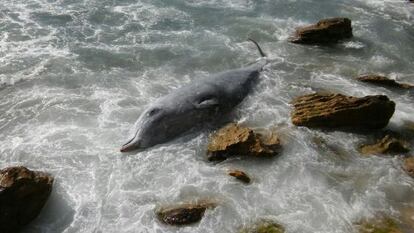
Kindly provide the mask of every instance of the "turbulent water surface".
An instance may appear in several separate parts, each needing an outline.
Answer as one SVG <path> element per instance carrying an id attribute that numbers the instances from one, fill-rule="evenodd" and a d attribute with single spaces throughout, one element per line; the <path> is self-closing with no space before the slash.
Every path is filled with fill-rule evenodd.
<path id="1" fill-rule="evenodd" d="M 396 111 L 387 129 L 403 132 L 405 123 L 414 120 L 413 93 L 397 92 L 356 82 L 353 77 L 366 73 L 380 73 L 404 82 L 413 83 L 414 31 L 412 26 L 414 6 L 405 1 L 389 0 L 135 0 L 0 0 L 0 166 L 24 165 L 32 169 L 47 171 L 56 177 L 53 193 L 42 214 L 24 230 L 31 233 L 85 232 L 236 232 L 239 227 L 260 218 L 272 218 L 284 225 L 288 233 L 337 233 L 355 232 L 353 222 L 380 212 L 399 218 L 401 209 L 414 205 L 414 181 L 402 171 L 400 157 L 363 157 L 357 151 L 356 146 L 373 137 L 362 134 L 318 131 L 292 126 L 289 117 L 291 107 L 288 103 L 296 96 L 322 90 L 334 91 L 351 95 L 386 94 L 397 103 Z M 284 150 L 280 157 L 264 161 L 236 159 L 217 164 L 207 163 L 205 153 L 209 130 L 201 131 L 140 153 L 122 154 L 118 150 L 125 141 L 132 125 L 147 104 L 183 84 L 222 70 L 239 67 L 254 61 L 259 55 L 255 47 L 245 40 L 249 37 L 255 38 L 269 55 L 270 61 L 253 92 L 236 110 L 234 120 L 255 128 L 277 128 L 284 142 Z M 353 19 L 354 39 L 335 46 L 324 47 L 296 45 L 286 42 L 295 27 L 332 16 L 344 16 Z M 205 198 L 217 200 L 221 205 L 207 213 L 200 223 L 184 228 L 168 227 L 155 220 L 154 210 L 164 204 Z M 241 168 L 254 177 L 254 183 L 248 186 L 240 184 L 224 175 L 229 167 Z"/>

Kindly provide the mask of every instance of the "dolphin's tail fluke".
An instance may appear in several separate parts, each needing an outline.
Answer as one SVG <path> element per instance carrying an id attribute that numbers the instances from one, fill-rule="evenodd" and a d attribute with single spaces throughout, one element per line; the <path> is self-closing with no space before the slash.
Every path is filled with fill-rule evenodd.
<path id="1" fill-rule="evenodd" d="M 267 57 L 267 56 L 263 51 L 259 45 L 256 41 L 250 38 L 247 39 L 249 40 L 255 44 L 259 51 L 262 57 Z"/>

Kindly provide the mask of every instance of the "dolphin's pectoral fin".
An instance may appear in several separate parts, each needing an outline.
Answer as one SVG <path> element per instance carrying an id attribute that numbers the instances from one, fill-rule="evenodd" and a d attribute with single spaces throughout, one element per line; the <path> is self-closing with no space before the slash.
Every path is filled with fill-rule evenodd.
<path id="1" fill-rule="evenodd" d="M 208 98 L 202 99 L 194 104 L 198 108 L 207 108 L 214 107 L 220 104 L 219 103 L 219 102 L 217 98 L 211 97 L 213 98 Z"/>

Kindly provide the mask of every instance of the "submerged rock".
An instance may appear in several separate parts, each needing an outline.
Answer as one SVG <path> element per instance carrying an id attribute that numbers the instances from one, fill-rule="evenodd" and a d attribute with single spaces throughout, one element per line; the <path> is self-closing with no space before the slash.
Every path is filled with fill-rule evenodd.
<path id="1" fill-rule="evenodd" d="M 360 152 L 363 154 L 396 154 L 409 152 L 409 143 L 405 141 L 397 139 L 389 135 L 386 135 L 386 136 L 377 142 L 378 143 L 368 145 L 364 145 L 360 147 Z"/>
<path id="2" fill-rule="evenodd" d="M 245 173 L 243 171 L 237 170 L 230 170 L 228 173 L 228 175 L 232 176 L 241 181 L 244 183 L 249 184 L 251 181 L 250 177 Z"/>
<path id="3" fill-rule="evenodd" d="M 32 171 L 24 167 L 11 167 L 0 170 L 0 232 L 4 233 L 13 232 L 17 232 L 22 226 L 26 225 L 38 216 L 38 215 L 45 204 L 52 190 L 53 181 L 54 181 L 53 177 L 45 173 L 36 171 Z"/>
<path id="4" fill-rule="evenodd" d="M 268 220 L 260 220 L 260 221 L 256 223 L 251 226 L 244 228 L 239 232 L 241 233 L 284 233 L 285 231 L 284 227 L 281 225 L 275 222 Z"/>
<path id="5" fill-rule="evenodd" d="M 398 225 L 395 220 L 391 218 L 382 216 L 380 217 L 368 220 L 365 220 L 357 224 L 358 230 L 359 233 L 403 233 Z"/>
<path id="6" fill-rule="evenodd" d="M 208 161 L 214 161 L 225 160 L 228 156 L 241 155 L 259 157 L 264 157 L 273 156 L 277 154 L 281 146 L 279 138 L 273 134 L 268 137 L 254 132 L 250 129 L 233 123 L 226 126 L 221 129 L 211 137 L 208 147 Z"/>
<path id="7" fill-rule="evenodd" d="M 155 212 L 159 220 L 166 224 L 173 225 L 186 225 L 198 222 L 202 219 L 207 208 L 213 208 L 217 205 L 213 203 L 209 203 L 205 203 L 191 204 L 184 204 L 171 207 L 163 208 Z"/>
<path id="8" fill-rule="evenodd" d="M 380 86 L 394 88 L 405 89 L 409 89 L 414 88 L 414 86 L 409 84 L 399 83 L 396 81 L 392 79 L 390 79 L 384 76 L 376 75 L 367 75 L 359 77 L 358 76 L 357 80 L 368 83 L 375 84 Z"/>
<path id="9" fill-rule="evenodd" d="M 412 177 L 414 178 L 414 157 L 408 157 L 404 159 L 403 169 Z M 414 221 L 414 218 L 413 219 Z"/>
<path id="10" fill-rule="evenodd" d="M 295 43 L 308 44 L 321 44 L 334 43 L 339 41 L 345 39 L 351 38 L 353 35 L 352 31 L 351 20 L 347 18 L 332 18 L 321 20 L 315 24 L 303 27 L 297 28 L 294 36 L 289 41 Z"/>
<path id="11" fill-rule="evenodd" d="M 292 123 L 298 126 L 332 128 L 370 129 L 379 129 L 384 127 L 387 125 L 395 110 L 395 103 L 386 96 L 382 95 L 367 96 L 359 98 L 340 94 L 322 94 L 317 93 L 297 97 L 292 103 L 294 107 L 294 110 L 291 115 Z"/>

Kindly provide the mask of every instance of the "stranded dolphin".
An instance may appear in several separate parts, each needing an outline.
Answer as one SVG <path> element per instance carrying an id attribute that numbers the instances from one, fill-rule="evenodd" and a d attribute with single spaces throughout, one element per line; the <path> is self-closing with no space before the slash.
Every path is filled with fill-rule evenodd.
<path id="1" fill-rule="evenodd" d="M 201 124 L 212 120 L 224 114 L 228 113 L 244 99 L 251 89 L 253 83 L 258 78 L 263 67 L 267 63 L 266 59 L 262 59 L 257 62 L 249 66 L 242 68 L 225 71 L 214 75 L 203 80 L 196 80 L 180 88 L 173 90 L 172 92 L 150 104 L 137 120 L 133 137 L 125 144 L 121 148 L 120 152 L 126 152 L 138 149 L 143 149 L 166 142 L 173 139 L 194 127 Z M 267 57 L 258 44 L 254 40 L 249 39 L 256 45 L 262 57 Z"/>

